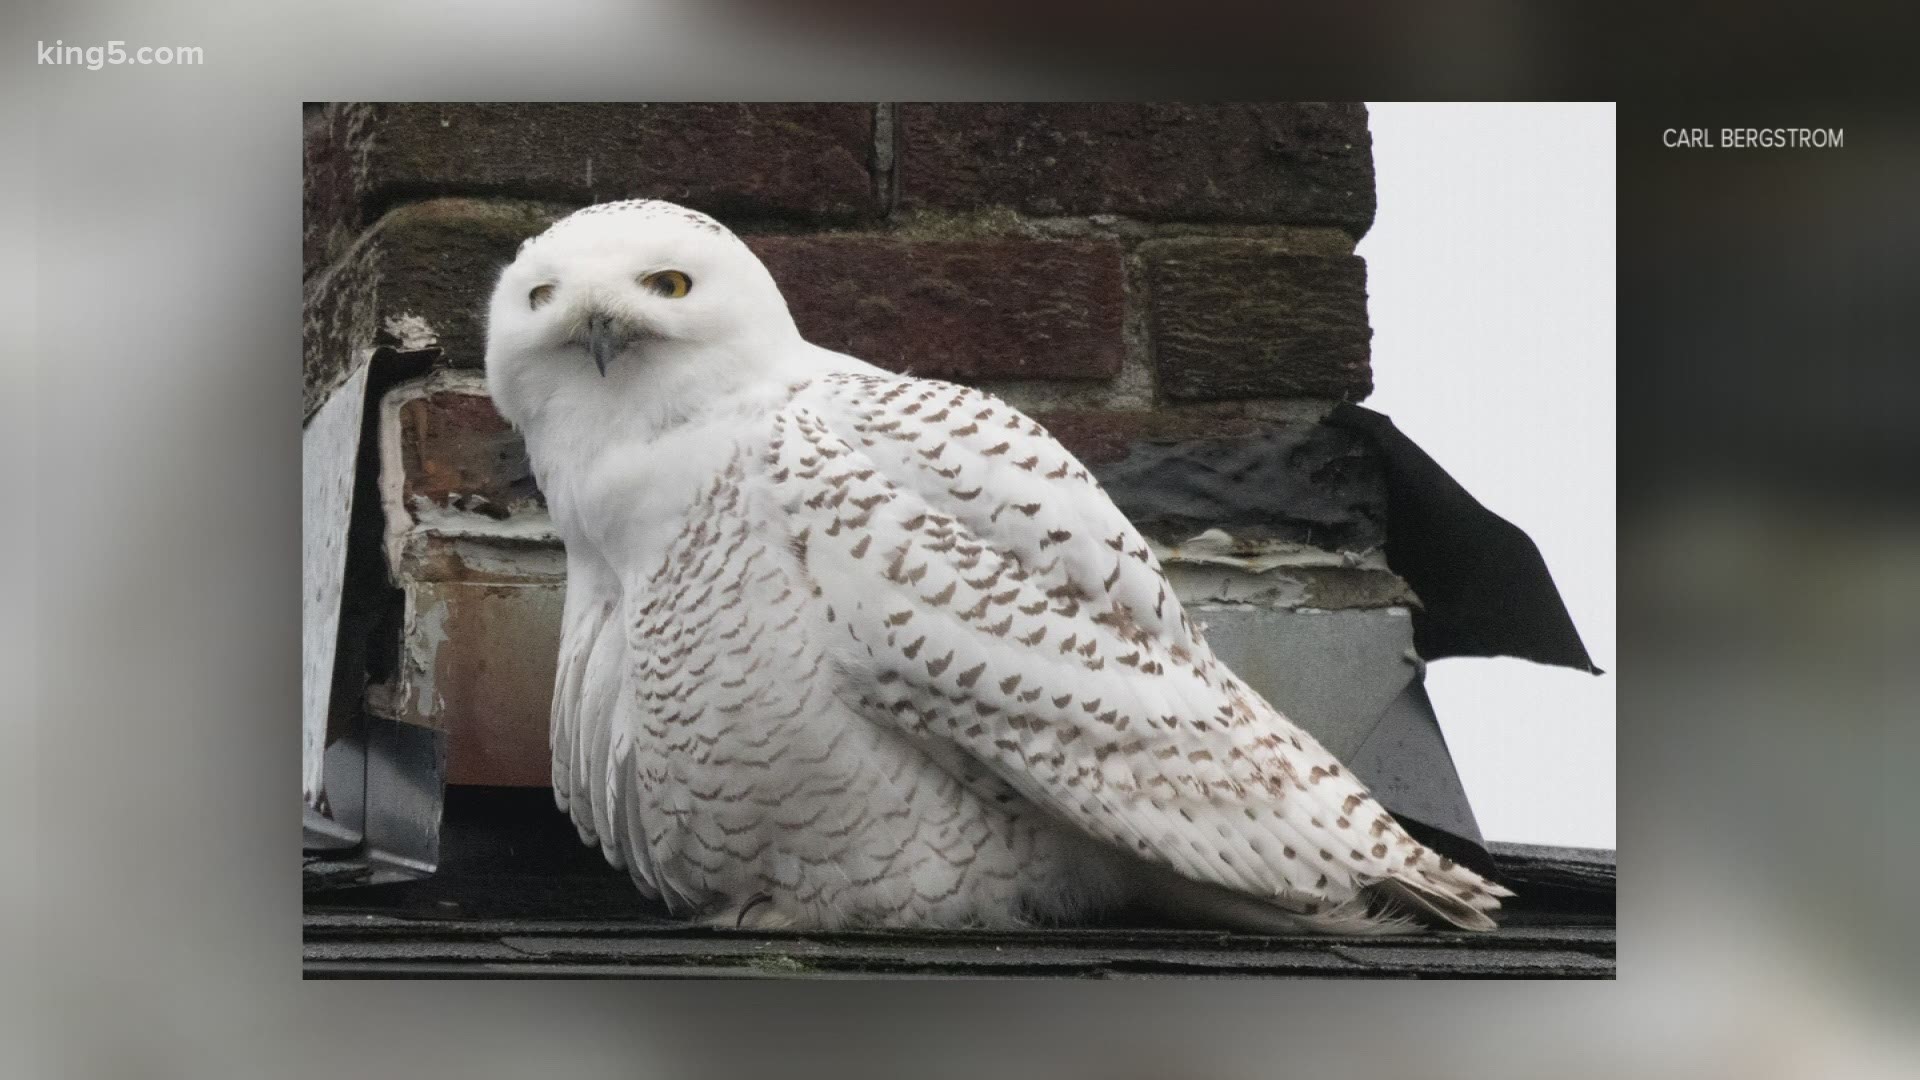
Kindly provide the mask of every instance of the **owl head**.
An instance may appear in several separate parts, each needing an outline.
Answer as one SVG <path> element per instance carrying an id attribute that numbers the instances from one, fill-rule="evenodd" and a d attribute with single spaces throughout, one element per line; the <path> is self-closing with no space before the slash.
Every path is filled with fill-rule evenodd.
<path id="1" fill-rule="evenodd" d="M 703 375 L 715 385 L 724 384 L 729 369 L 746 366 L 799 337 L 780 290 L 758 257 L 731 232 L 704 214 L 661 200 L 631 200 L 593 205 L 569 215 L 522 244 L 514 260 L 500 274 L 488 308 L 486 362 L 490 390 L 501 413 L 519 425 L 556 394 L 618 396 L 662 391 Z"/>

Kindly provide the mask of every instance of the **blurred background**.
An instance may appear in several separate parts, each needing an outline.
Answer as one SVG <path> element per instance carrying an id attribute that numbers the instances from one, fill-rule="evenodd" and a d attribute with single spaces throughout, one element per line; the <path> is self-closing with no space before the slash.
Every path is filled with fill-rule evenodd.
<path id="1" fill-rule="evenodd" d="M 653 1067 L 703 1076 L 774 1064 L 801 1076 L 913 1068 L 918 1075 L 1265 1076 L 1285 1069 L 1357 1076 L 1912 1076 L 1914 822 L 1920 538 L 1911 492 L 1916 188 L 1920 123 L 1874 94 L 1909 81 L 1877 65 L 1903 48 L 1884 12 L 1840 5 L 1789 28 L 1745 9 L 1730 28 L 1668 10 L 1664 28 L 1626 32 L 1507 3 L 1295 17 L 1236 4 L 880 6 L 711 4 L 340 5 L 287 17 L 265 5 L 118 2 L 11 9 L 3 70 L 6 346 L 0 429 L 16 483 L 0 644 L 14 723 L 5 727 L 7 975 L 0 1041 L 25 1075 L 630 1074 Z M 1620 651 L 1620 712 L 1621 982 L 1538 994 L 1521 987 L 1202 985 L 1007 990 L 808 987 L 803 1001 L 740 988 L 300 986 L 288 792 L 296 770 L 298 489 L 299 101 L 333 98 L 833 98 L 1286 95 L 1309 78 L 1377 96 L 1618 96 Z M 1784 124 L 1845 126 L 1843 150 L 1709 152 L 1664 149 L 1664 127 Z M 30 43 L 56 39 L 203 46 L 206 66 L 171 70 L 37 67 Z"/>

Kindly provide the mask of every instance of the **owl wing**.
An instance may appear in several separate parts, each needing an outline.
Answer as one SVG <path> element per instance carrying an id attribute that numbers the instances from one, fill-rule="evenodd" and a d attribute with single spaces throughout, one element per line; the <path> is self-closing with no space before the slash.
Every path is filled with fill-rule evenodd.
<path id="1" fill-rule="evenodd" d="M 661 883 L 645 840 L 647 832 L 640 821 L 641 801 L 632 795 L 636 772 L 631 760 L 634 742 L 625 736 L 632 722 L 617 714 L 626 702 L 621 698 L 622 676 L 631 659 L 622 624 L 625 611 L 621 589 L 611 571 L 590 554 L 570 552 L 566 595 L 549 728 L 554 797 L 560 809 L 570 815 L 584 843 L 600 847 L 613 867 L 626 869 L 641 894 L 651 900 L 662 900 Z"/>
<path id="2" fill-rule="evenodd" d="M 1388 892 L 1464 927 L 1488 928 L 1502 890 L 1422 847 L 1329 753 L 1219 663 L 1173 593 L 1147 544 L 1078 461 L 1033 421 L 988 395 L 954 385 L 885 375 L 841 374 L 809 382 L 775 418 L 763 463 L 792 545 L 824 603 L 847 698 L 866 716 L 979 760 L 1023 796 L 1104 841 L 1185 876 L 1343 927 L 1365 920 L 1368 892 Z"/>

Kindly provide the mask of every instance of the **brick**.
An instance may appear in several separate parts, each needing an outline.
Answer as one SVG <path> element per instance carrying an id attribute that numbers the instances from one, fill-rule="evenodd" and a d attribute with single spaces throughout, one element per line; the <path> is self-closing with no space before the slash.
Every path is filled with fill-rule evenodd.
<path id="1" fill-rule="evenodd" d="M 391 338 L 395 320 L 413 316 L 434 334 L 449 363 L 458 367 L 480 367 L 484 361 L 485 337 L 484 314 L 498 272 L 513 259 L 522 240 L 545 229 L 565 208 L 534 204 L 468 199 L 447 199 L 406 205 L 383 217 L 366 239 L 378 269 L 377 332 Z"/>
<path id="2" fill-rule="evenodd" d="M 303 368 L 303 416 L 310 416 L 350 373 L 360 350 L 371 344 L 376 333 L 378 279 L 376 253 L 364 246 L 352 249 L 336 264 L 307 283 L 303 291 L 302 336 Z"/>
<path id="3" fill-rule="evenodd" d="M 343 256 L 362 224 L 361 205 L 367 189 L 367 155 L 372 107 L 364 105 L 329 104 L 308 107 L 304 112 L 303 153 L 303 281 Z"/>
<path id="4" fill-rule="evenodd" d="M 1168 104 L 916 104 L 899 106 L 895 152 L 902 208 L 960 210 L 1002 205 L 1035 215 L 1119 214 L 1149 220 L 1335 225 L 1361 237 L 1373 221 L 1375 205 L 1371 147 L 1364 106 L 1356 103 Z"/>
<path id="5" fill-rule="evenodd" d="M 962 379 L 1102 379 L 1118 374 L 1124 354 L 1125 277 L 1120 245 L 1110 240 L 918 239 L 866 234 L 746 236 L 780 285 L 806 339 L 886 367 L 930 377 Z M 549 205 L 449 198 L 402 206 L 383 218 L 364 240 L 365 277 L 379 281 L 375 331 L 390 340 L 395 320 L 412 317 L 432 331 L 451 366 L 481 367 L 485 346 L 484 307 L 499 269 L 512 259 L 521 240 L 544 229 L 564 208 Z"/>
<path id="6" fill-rule="evenodd" d="M 1174 402 L 1276 397 L 1305 397 L 1359 400 L 1371 392 L 1370 329 L 1367 316 L 1364 261 L 1354 256 L 1298 255 L 1267 241 L 1213 238 L 1152 241 L 1140 246 L 1149 281 L 1152 348 L 1160 393 Z"/>
<path id="7" fill-rule="evenodd" d="M 516 503 L 545 504 L 533 476 L 524 440 L 497 412 L 490 398 L 478 389 L 431 392 L 401 403 L 398 412 L 401 457 L 407 506 L 417 499 L 501 517 Z"/>
<path id="8" fill-rule="evenodd" d="M 1085 463 L 1124 514 L 1148 536 L 1173 544 L 1219 526 L 1241 540 L 1282 540 L 1330 549 L 1369 550 L 1384 543 L 1386 518 L 1384 475 L 1379 455 L 1368 439 L 1322 423 L 1223 416 L 1204 408 L 1169 412 L 1065 410 L 1039 414 L 1035 419 Z"/>
<path id="9" fill-rule="evenodd" d="M 521 240 L 545 228 L 562 209 L 528 204 L 449 199 L 404 206 L 374 223 L 336 263 L 306 283 L 303 300 L 303 369 L 306 411 L 310 413 L 366 349 L 379 344 L 402 344 L 390 329 L 403 317 L 430 331 L 450 364 L 478 368 L 484 359 L 484 311 L 497 271 L 511 260 Z"/>
<path id="10" fill-rule="evenodd" d="M 766 236 L 748 239 L 782 287 L 800 329 L 809 340 L 896 371 L 951 379 L 1099 379 L 1118 374 L 1124 353 L 1122 326 L 1126 301 L 1121 249 L 1112 241 L 1056 241 L 1016 238 L 932 240 L 862 235 Z"/>
<path id="11" fill-rule="evenodd" d="M 380 106 L 372 140 L 368 197 L 376 211 L 399 200 L 451 195 L 483 195 L 582 203 L 634 197 L 666 198 L 725 218 L 767 216 L 848 221 L 879 216 L 883 208 L 872 174 L 874 106 L 866 104 L 535 104 L 401 104 Z"/>
<path id="12" fill-rule="evenodd" d="M 522 438 L 496 412 L 481 379 L 473 373 L 439 371 L 395 385 L 381 397 L 379 438 L 382 505 L 388 514 L 385 550 L 388 571 L 396 581 L 438 581 L 501 585 L 556 584 L 564 579 L 564 555 L 536 483 Z"/>
<path id="13" fill-rule="evenodd" d="M 806 339 L 892 369 L 933 377 L 964 379 L 1018 378 L 1099 379 L 1118 373 L 1125 350 L 1121 331 L 1126 302 L 1121 247 L 1114 241 L 995 239 L 928 240 L 866 234 L 754 235 L 745 238 L 778 280 Z M 480 367 L 485 356 L 484 308 L 498 270 L 512 259 L 521 240 L 544 229 L 564 208 L 549 205 L 447 198 L 404 206 L 384 217 L 366 239 L 379 280 L 376 328 L 386 336 L 395 320 L 414 316 L 432 331 L 453 367 Z"/>
<path id="14" fill-rule="evenodd" d="M 1178 411 L 1121 411 L 1090 409 L 1055 410 L 1036 414 L 1034 418 L 1082 462 L 1093 469 L 1123 460 L 1136 443 L 1178 441 L 1215 437 L 1242 437 L 1259 431 L 1268 422 L 1201 408 Z"/>

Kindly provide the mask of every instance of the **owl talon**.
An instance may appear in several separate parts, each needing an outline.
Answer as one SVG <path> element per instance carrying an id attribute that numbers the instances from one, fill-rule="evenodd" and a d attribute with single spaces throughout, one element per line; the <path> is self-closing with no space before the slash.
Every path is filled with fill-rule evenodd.
<path id="1" fill-rule="evenodd" d="M 749 899 L 741 909 L 735 921 L 736 928 L 744 927 L 748 916 L 757 907 L 762 904 L 771 904 L 772 898 L 769 894 L 760 893 Z"/>
<path id="2" fill-rule="evenodd" d="M 798 925 L 798 921 L 789 913 L 779 908 L 770 894 L 758 893 L 748 899 L 736 910 L 721 911 L 709 921 L 709 925 L 752 930 L 780 930 L 791 929 Z"/>

